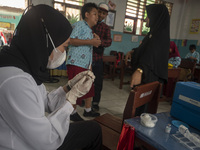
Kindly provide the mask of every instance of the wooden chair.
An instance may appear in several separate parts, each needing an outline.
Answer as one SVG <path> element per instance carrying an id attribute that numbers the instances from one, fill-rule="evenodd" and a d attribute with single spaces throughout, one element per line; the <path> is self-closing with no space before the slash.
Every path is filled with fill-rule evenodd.
<path id="1" fill-rule="evenodd" d="M 189 60 L 191 59 L 181 59 L 181 64 L 177 67 L 181 68 L 181 72 L 179 78 L 180 81 L 186 81 L 190 80 L 190 81 L 194 79 L 194 73 L 196 65 L 196 62 L 194 61 Z M 188 71 L 189 69 L 189 73 Z"/>
<path id="2" fill-rule="evenodd" d="M 115 68 L 115 67 L 111 68 L 109 67 L 108 69 L 107 64 L 113 64 L 114 67 L 116 63 L 116 56 L 110 56 L 112 55 L 109 56 L 105 55 L 107 56 L 103 56 L 104 70 L 104 78 L 112 78 L 110 79 L 114 80 Z"/>
<path id="3" fill-rule="evenodd" d="M 111 50 L 110 53 L 110 55 L 116 56 L 117 55 L 117 51 Z"/>
<path id="4" fill-rule="evenodd" d="M 122 119 L 120 118 L 107 113 L 101 116 L 95 118 L 94 120 L 98 122 L 102 128 L 103 142 L 103 147 L 107 149 L 116 150 L 119 138 L 124 120 L 130 118 L 135 117 L 135 112 L 136 108 L 137 108 L 147 103 L 148 103 L 148 107 L 147 112 L 151 113 L 153 114 L 157 112 L 158 103 L 159 97 L 160 99 L 161 89 L 162 85 L 157 81 L 154 82 L 138 86 L 134 88 L 135 89 L 130 92 L 123 114 L 123 118 Z"/>
<path id="5" fill-rule="evenodd" d="M 159 100 L 161 101 L 165 101 L 165 100 L 173 102 L 172 101 L 173 95 L 175 88 L 176 83 L 178 80 L 180 75 L 181 69 L 179 68 L 175 68 L 173 69 L 168 69 L 168 83 L 164 84 L 163 89 L 163 97 Z"/>
<path id="6" fill-rule="evenodd" d="M 123 60 L 123 65 L 121 71 L 120 80 L 120 84 L 119 89 L 122 89 L 123 88 L 123 84 L 124 85 L 130 84 L 130 81 L 124 81 L 124 78 L 125 74 L 129 74 L 130 76 L 130 80 L 131 78 L 132 73 L 133 75 L 133 71 L 131 65 L 131 61 L 130 63 L 129 61 L 127 66 Z"/>
<path id="7" fill-rule="evenodd" d="M 107 73 L 109 69 L 109 72 L 114 72 L 112 80 L 114 80 L 115 75 L 116 76 L 119 76 L 120 79 L 122 71 L 124 64 L 123 66 L 124 54 L 123 52 L 119 52 L 115 51 L 111 50 L 113 51 L 110 51 L 110 56 L 115 56 L 116 58 L 115 63 L 113 62 L 109 62 L 104 65 L 105 70 L 107 70 Z"/>
<path id="8" fill-rule="evenodd" d="M 117 55 L 118 58 L 120 55 L 121 58 L 116 61 L 119 61 L 115 63 L 117 63 L 115 67 L 115 76 L 119 76 L 119 79 L 121 77 L 123 66 L 124 68 L 124 53 L 122 52 L 118 52 Z"/>

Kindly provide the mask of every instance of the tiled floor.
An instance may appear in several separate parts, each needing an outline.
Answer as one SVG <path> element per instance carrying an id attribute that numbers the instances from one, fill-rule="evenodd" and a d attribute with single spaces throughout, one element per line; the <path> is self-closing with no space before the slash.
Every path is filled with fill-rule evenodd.
<path id="1" fill-rule="evenodd" d="M 103 86 L 101 101 L 99 105 L 100 107 L 100 111 L 99 111 L 101 115 L 105 113 L 109 113 L 119 117 L 122 117 L 123 112 L 130 90 L 130 89 L 129 85 L 123 85 L 123 89 L 119 89 L 119 79 L 115 78 L 114 82 L 110 79 L 104 79 Z M 62 86 L 66 84 L 68 79 L 65 77 L 55 77 L 60 80 L 58 83 L 45 83 L 47 90 L 50 91 L 60 86 Z M 158 107 L 158 111 L 156 112 L 165 112 L 170 111 L 171 107 L 170 103 L 168 102 L 160 102 Z M 84 107 L 77 106 L 77 110 L 80 115 L 86 120 L 90 119 L 94 119 L 92 118 L 86 118 L 82 116 L 84 109 Z"/>

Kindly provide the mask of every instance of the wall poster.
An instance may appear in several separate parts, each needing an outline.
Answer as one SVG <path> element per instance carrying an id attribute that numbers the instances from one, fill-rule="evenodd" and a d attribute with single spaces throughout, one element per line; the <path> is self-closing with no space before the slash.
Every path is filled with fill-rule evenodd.
<path id="1" fill-rule="evenodd" d="M 190 34 L 198 34 L 200 29 L 200 19 L 192 19 L 192 21 L 190 27 Z"/>

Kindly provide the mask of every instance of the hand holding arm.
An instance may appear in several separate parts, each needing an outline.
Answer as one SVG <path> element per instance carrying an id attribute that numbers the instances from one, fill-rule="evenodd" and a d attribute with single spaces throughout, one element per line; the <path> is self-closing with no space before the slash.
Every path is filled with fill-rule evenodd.
<path id="1" fill-rule="evenodd" d="M 93 33 L 94 38 L 96 38 L 100 40 L 100 37 L 95 33 Z"/>
<path id="2" fill-rule="evenodd" d="M 91 45 L 95 47 L 99 47 L 101 45 L 101 41 L 99 37 L 99 40 L 98 38 L 95 38 L 91 39 Z"/>
<path id="3" fill-rule="evenodd" d="M 91 45 L 95 47 L 97 47 L 101 44 L 101 40 L 96 38 L 84 40 L 83 39 L 71 38 L 70 39 L 70 45 L 76 46 L 87 45 Z"/>

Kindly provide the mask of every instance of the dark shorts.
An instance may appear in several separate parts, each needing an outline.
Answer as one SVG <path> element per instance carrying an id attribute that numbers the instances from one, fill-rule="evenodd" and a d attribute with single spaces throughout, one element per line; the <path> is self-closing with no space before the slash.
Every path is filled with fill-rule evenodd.
<path id="1" fill-rule="evenodd" d="M 67 65 L 67 69 L 68 79 L 69 80 L 76 76 L 78 73 L 88 70 L 89 69 L 82 68 L 77 66 L 71 65 Z M 83 99 L 90 98 L 90 97 L 94 97 L 94 86 L 93 84 L 89 92 L 85 95 L 84 96 L 77 99 L 77 104 L 79 104 L 80 105 Z"/>

